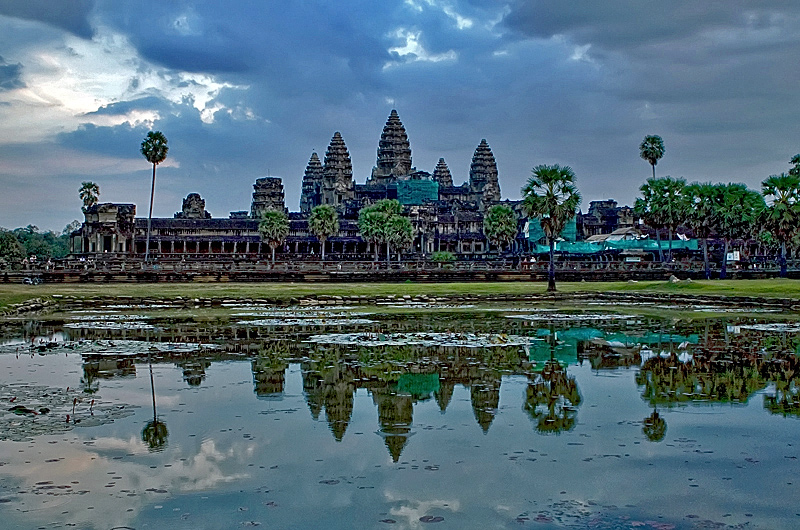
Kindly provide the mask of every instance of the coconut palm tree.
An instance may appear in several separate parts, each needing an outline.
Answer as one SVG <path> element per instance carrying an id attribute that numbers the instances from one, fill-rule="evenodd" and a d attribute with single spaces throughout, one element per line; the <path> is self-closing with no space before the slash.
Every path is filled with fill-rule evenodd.
<path id="1" fill-rule="evenodd" d="M 149 252 L 154 191 L 155 186 L 156 166 L 165 160 L 169 149 L 167 143 L 167 139 L 163 133 L 159 131 L 150 131 L 142 142 L 140 150 L 143 156 L 153 165 L 153 169 L 150 200 L 147 229 L 146 244 L 145 263 L 149 258 Z"/>
<path id="2" fill-rule="evenodd" d="M 575 185 L 575 174 L 569 166 L 556 165 L 538 165 L 532 169 L 532 175 L 522 189 L 523 198 L 522 207 L 525 214 L 530 218 L 538 218 L 550 248 L 550 259 L 548 275 L 548 291 L 556 291 L 554 261 L 555 239 L 563 230 L 568 222 L 573 218 L 580 203 L 581 197 Z"/>
<path id="3" fill-rule="evenodd" d="M 90 207 L 98 203 L 100 191 L 99 187 L 96 183 L 89 181 L 81 182 L 81 186 L 79 189 L 79 196 L 83 203 L 82 211 L 85 213 Z"/>
<path id="4" fill-rule="evenodd" d="M 516 216 L 511 208 L 505 205 L 494 205 L 489 209 L 484 217 L 483 228 L 484 234 L 491 244 L 495 245 L 501 251 L 516 238 L 518 229 L 518 225 Z"/>
<path id="5" fill-rule="evenodd" d="M 661 137 L 657 135 L 646 135 L 640 145 L 640 157 L 651 164 L 653 173 L 653 178 L 655 178 L 655 167 L 660 159 L 663 157 L 665 150 L 664 143 Z"/>
<path id="6" fill-rule="evenodd" d="M 686 213 L 686 223 L 693 231 L 696 237 L 702 241 L 705 270 L 705 278 L 710 280 L 710 269 L 708 253 L 708 239 L 716 227 L 716 220 L 719 213 L 721 199 L 720 186 L 709 183 L 693 183 L 686 187 L 685 192 L 689 206 Z"/>
<path id="7" fill-rule="evenodd" d="M 262 238 L 266 240 L 271 249 L 272 257 L 273 266 L 275 262 L 275 251 L 278 246 L 281 245 L 289 233 L 289 220 L 286 214 L 282 211 L 269 209 L 262 212 L 262 217 L 259 223 L 258 230 Z"/>
<path id="8" fill-rule="evenodd" d="M 731 240 L 748 237 L 752 230 L 752 226 L 760 217 L 766 205 L 763 198 L 759 193 L 749 189 L 743 184 L 720 185 L 720 203 L 718 213 L 715 217 L 717 221 L 717 231 L 724 241 L 724 248 L 720 272 L 720 279 L 726 279 L 727 263 L 727 254 Z"/>
<path id="9" fill-rule="evenodd" d="M 308 220 L 308 228 L 311 233 L 317 237 L 320 242 L 321 248 L 321 260 L 325 261 L 325 245 L 327 238 L 338 233 L 339 229 L 339 223 L 338 214 L 335 208 L 330 205 L 320 205 L 313 208 Z"/>
<path id="10" fill-rule="evenodd" d="M 780 266 L 780 277 L 784 278 L 787 274 L 786 253 L 786 244 L 798 230 L 798 222 L 800 222 L 800 176 L 783 173 L 779 175 L 773 175 L 762 181 L 762 194 L 771 204 L 765 209 L 764 221 L 767 228 L 781 245 Z"/>

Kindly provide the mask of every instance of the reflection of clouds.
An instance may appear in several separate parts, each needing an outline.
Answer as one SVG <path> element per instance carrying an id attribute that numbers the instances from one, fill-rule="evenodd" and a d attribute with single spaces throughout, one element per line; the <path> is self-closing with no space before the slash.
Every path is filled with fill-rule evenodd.
<path id="1" fill-rule="evenodd" d="M 426 515 L 431 515 L 431 510 L 448 510 L 452 512 L 457 512 L 461 509 L 459 500 L 435 500 L 419 501 L 408 499 L 397 498 L 392 492 L 384 491 L 384 497 L 388 502 L 399 503 L 400 507 L 394 507 L 390 509 L 390 514 L 394 517 L 407 519 L 407 526 L 416 528 L 423 526 L 420 518 Z"/>
<path id="2" fill-rule="evenodd" d="M 226 473 L 224 469 L 226 463 L 242 461 L 244 455 L 252 455 L 254 446 L 219 448 L 214 440 L 203 440 L 196 454 L 185 458 L 177 447 L 171 451 L 169 459 L 147 458 L 148 452 L 144 443 L 136 437 L 125 438 L 105 437 L 86 441 L 82 444 L 66 443 L 46 444 L 37 448 L 41 453 L 32 464 L 22 465 L 23 461 L 31 461 L 31 455 L 9 449 L 5 444 L 0 444 L 0 452 L 10 456 L 8 466 L 4 466 L 4 474 L 22 481 L 16 498 L 24 503 L 28 513 L 23 520 L 34 528 L 36 524 L 29 516 L 34 513 L 44 521 L 57 517 L 63 524 L 81 527 L 85 524 L 86 509 L 91 506 L 99 513 L 105 514 L 103 523 L 110 527 L 130 525 L 144 508 L 152 502 L 163 502 L 169 495 L 213 489 L 223 484 L 247 478 L 247 473 Z M 70 488 L 40 489 L 45 482 L 53 487 L 66 485 Z M 108 452 L 118 456 L 123 453 L 130 455 L 124 459 L 114 459 Z M 68 513 L 62 513 L 61 505 L 68 502 L 70 506 Z M 121 499 L 130 511 L 119 510 Z"/>

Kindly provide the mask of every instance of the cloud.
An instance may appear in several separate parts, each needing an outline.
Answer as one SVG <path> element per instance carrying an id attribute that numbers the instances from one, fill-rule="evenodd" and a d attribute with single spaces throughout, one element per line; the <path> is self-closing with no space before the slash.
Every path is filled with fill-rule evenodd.
<path id="1" fill-rule="evenodd" d="M 0 15 L 29 20 L 37 21 L 69 32 L 81 38 L 92 38 L 93 30 L 88 20 L 94 5 L 93 0 L 59 0 L 54 2 L 47 0 L 0 0 Z"/>
<path id="2" fill-rule="evenodd" d="M 8 64 L 0 55 L 0 91 L 6 91 L 25 87 L 25 83 L 21 79 L 22 66 L 20 63 L 14 64 Z"/>

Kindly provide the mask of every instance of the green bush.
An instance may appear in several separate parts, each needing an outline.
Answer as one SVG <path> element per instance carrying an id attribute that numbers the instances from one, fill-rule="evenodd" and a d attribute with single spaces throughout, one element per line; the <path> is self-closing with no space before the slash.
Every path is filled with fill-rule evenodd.
<path id="1" fill-rule="evenodd" d="M 433 253 L 431 258 L 433 262 L 442 263 L 451 263 L 455 261 L 455 256 L 452 252 L 446 251 L 438 251 Z"/>

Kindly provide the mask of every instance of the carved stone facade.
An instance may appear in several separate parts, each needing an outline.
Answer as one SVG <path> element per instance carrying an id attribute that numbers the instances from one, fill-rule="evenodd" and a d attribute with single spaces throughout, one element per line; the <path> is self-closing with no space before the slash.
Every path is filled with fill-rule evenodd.
<path id="1" fill-rule="evenodd" d="M 211 218 L 211 214 L 205 211 L 205 202 L 198 193 L 191 193 L 183 200 L 182 211 L 175 214 L 173 218 L 180 219 L 207 219 Z"/>
<path id="2" fill-rule="evenodd" d="M 260 219 L 264 211 L 270 210 L 287 211 L 285 205 L 285 197 L 282 179 L 275 177 L 262 177 L 255 181 L 250 216 L 255 219 Z"/>

